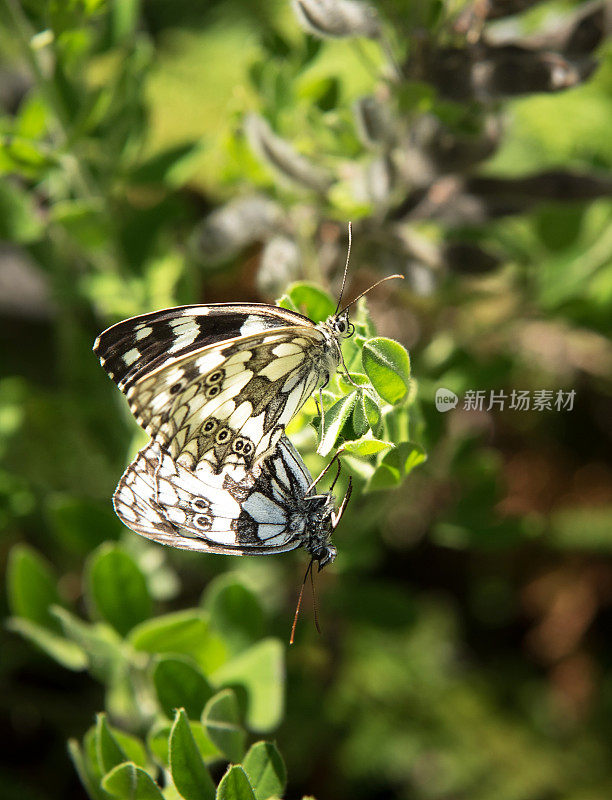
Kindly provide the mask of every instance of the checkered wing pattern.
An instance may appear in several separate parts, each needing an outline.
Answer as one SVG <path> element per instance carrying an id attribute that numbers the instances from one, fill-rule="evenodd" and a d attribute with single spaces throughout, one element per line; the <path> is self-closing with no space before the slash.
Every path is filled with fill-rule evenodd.
<path id="1" fill-rule="evenodd" d="M 229 467 L 221 474 L 216 474 L 206 465 L 194 473 L 177 464 L 156 442 L 152 442 L 140 451 L 119 482 L 113 498 L 116 513 L 129 528 L 152 540 L 182 549 L 235 555 L 279 553 L 307 544 L 310 538 L 311 499 L 308 495 L 310 476 L 298 453 L 283 435 L 273 456 L 261 466 L 249 471 L 241 467 Z"/>
<path id="2" fill-rule="evenodd" d="M 339 364 L 339 350 L 322 329 L 303 316 L 272 306 L 256 304 L 181 307 L 138 317 L 119 323 L 101 334 L 94 346 L 103 366 L 127 397 L 136 420 L 179 464 L 193 471 L 206 461 L 217 475 L 229 464 L 252 468 L 274 452 L 286 425 L 307 399 Z"/>

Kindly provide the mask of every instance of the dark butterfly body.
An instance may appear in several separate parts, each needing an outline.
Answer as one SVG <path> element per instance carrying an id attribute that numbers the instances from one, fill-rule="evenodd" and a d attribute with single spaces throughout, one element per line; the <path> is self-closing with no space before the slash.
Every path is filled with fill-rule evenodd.
<path id="1" fill-rule="evenodd" d="M 121 478 L 113 498 L 116 513 L 127 526 L 149 539 L 186 550 L 236 555 L 280 553 L 303 546 L 321 568 L 335 558 L 336 550 L 330 543 L 330 538 L 346 506 L 349 492 L 337 513 L 334 508 L 334 499 L 331 493 L 313 494 L 312 479 L 300 456 L 286 437 L 282 436 L 273 455 L 262 464 L 248 471 L 242 466 L 228 466 L 222 474 L 216 474 L 206 461 L 195 473 L 178 464 L 154 440 L 143 448 Z"/>
<path id="2" fill-rule="evenodd" d="M 278 307 L 261 304 L 213 304 L 178 307 L 131 318 L 109 328 L 97 338 L 94 349 L 107 372 L 126 395 L 136 420 L 179 464 L 193 471 L 206 460 L 219 475 L 227 464 L 252 468 L 274 452 L 287 424 L 317 387 L 326 383 L 342 361 L 340 341 L 353 333 L 346 310 L 317 325 L 302 315 Z"/>

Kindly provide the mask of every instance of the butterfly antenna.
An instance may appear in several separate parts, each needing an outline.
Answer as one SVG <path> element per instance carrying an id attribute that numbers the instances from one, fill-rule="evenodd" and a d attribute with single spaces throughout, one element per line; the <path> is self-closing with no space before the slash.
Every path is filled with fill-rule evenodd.
<path id="1" fill-rule="evenodd" d="M 355 303 L 365 295 L 378 286 L 383 283 L 389 280 L 394 279 L 404 279 L 404 276 L 400 274 L 392 274 L 394 275 L 387 276 L 378 281 L 360 294 L 355 298 L 346 306 L 342 309 L 341 314 L 343 313 Z"/>
<path id="2" fill-rule="evenodd" d="M 292 626 L 289 644 L 293 646 L 296 627 L 299 614 L 301 607 L 304 589 L 309 573 L 312 573 L 312 566 L 315 558 L 311 558 L 307 568 L 302 582 Z"/>
<path id="3" fill-rule="evenodd" d="M 340 293 L 334 316 L 338 314 L 338 310 L 340 307 L 346 281 L 348 267 L 350 258 L 352 239 L 352 224 L 349 220 L 348 227 L 348 247 L 346 261 L 344 271 L 342 284 Z"/>

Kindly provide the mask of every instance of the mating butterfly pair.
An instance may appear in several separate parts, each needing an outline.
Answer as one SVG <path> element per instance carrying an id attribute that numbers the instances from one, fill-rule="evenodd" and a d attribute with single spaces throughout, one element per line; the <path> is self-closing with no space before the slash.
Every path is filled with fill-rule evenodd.
<path id="1" fill-rule="evenodd" d="M 341 341 L 354 333 L 347 311 L 366 291 L 340 311 L 350 252 L 351 228 L 349 223 L 349 246 L 340 297 L 334 314 L 318 325 L 301 314 L 265 304 L 213 304 L 173 308 L 128 319 L 104 331 L 93 345 L 102 365 L 126 396 L 135 419 L 153 438 L 123 474 L 113 497 L 116 513 L 129 528 L 156 541 L 189 550 L 239 555 L 283 552 L 302 546 L 312 555 L 307 574 L 316 560 L 320 569 L 337 556 L 329 540 L 348 503 L 352 484 L 336 512 L 332 493 L 313 494 L 316 482 L 285 435 L 284 428 L 315 390 L 325 385 L 342 362 Z"/>
<path id="2" fill-rule="evenodd" d="M 131 529 L 158 542 L 189 550 L 241 555 L 284 552 L 302 545 L 321 568 L 337 555 L 329 540 L 347 504 L 350 488 L 336 513 L 332 493 L 315 494 L 313 480 L 302 460 L 283 432 L 286 425 L 320 384 L 325 384 L 343 360 L 339 342 L 354 332 L 346 308 L 317 326 L 309 318 L 281 308 L 260 304 L 215 304 L 168 309 L 125 320 L 104 331 L 93 346 L 104 368 L 126 396 L 135 418 L 153 438 L 123 474 L 112 500 L 119 518 Z"/>

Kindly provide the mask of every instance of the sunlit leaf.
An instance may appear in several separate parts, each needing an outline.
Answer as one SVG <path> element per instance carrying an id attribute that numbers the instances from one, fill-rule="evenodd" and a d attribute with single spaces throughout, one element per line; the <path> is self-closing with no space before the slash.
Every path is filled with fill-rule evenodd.
<path id="1" fill-rule="evenodd" d="M 364 369 L 378 394 L 389 403 L 396 404 L 402 401 L 407 396 L 410 384 L 410 361 L 408 353 L 397 341 L 380 337 L 367 341 L 362 350 L 362 360 Z"/>
<path id="2" fill-rule="evenodd" d="M 249 750 L 243 762 L 243 766 L 248 776 L 255 793 L 256 800 L 266 800 L 271 797 L 281 797 L 285 789 L 287 778 L 286 767 L 278 750 L 272 742 L 261 741 L 254 744 Z"/>
<path id="3" fill-rule="evenodd" d="M 216 800 L 256 800 L 254 793 L 245 770 L 240 765 L 234 765 L 230 767 L 221 780 L 217 789 Z"/>
<path id="4" fill-rule="evenodd" d="M 215 796 L 215 788 L 195 741 L 185 712 L 181 710 L 177 712 L 170 736 L 169 744 L 170 762 L 170 770 L 174 784 L 181 795 L 186 800 L 212 800 Z"/>

